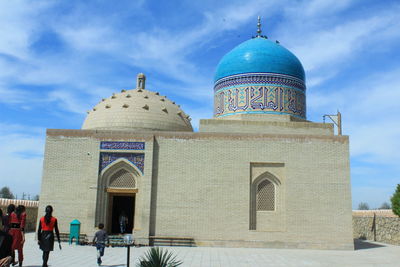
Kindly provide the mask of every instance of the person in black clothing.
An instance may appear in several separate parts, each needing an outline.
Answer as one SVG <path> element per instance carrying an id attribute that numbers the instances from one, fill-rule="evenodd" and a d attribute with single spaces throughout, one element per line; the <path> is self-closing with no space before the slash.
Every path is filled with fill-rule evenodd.
<path id="1" fill-rule="evenodd" d="M 3 212 L 1 208 L 0 209 L 0 230 L 3 230 L 4 225 Z"/>
<path id="2" fill-rule="evenodd" d="M 5 232 L 0 230 L 0 267 L 9 267 L 12 260 L 12 236 Z"/>
<path id="3" fill-rule="evenodd" d="M 45 216 L 42 217 L 39 222 L 38 233 L 38 243 L 40 248 L 43 252 L 43 263 L 42 267 L 48 267 L 47 263 L 49 258 L 50 251 L 53 251 L 54 245 L 54 230 L 58 240 L 60 250 L 61 249 L 60 238 L 58 226 L 56 218 L 52 216 L 53 208 L 49 204 L 45 209 Z"/>
<path id="4" fill-rule="evenodd" d="M 10 217 L 11 213 L 15 210 L 15 205 L 11 204 L 7 206 L 7 213 L 5 215 L 4 214 L 2 219 L 3 227 L 3 231 L 8 233 L 8 232 L 10 228 Z"/>

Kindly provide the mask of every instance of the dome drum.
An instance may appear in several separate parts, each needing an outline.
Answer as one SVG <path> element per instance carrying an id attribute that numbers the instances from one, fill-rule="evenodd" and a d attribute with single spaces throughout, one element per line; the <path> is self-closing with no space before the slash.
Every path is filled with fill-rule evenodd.
<path id="1" fill-rule="evenodd" d="M 221 117 L 239 114 L 287 114 L 302 119 L 306 119 L 306 109 L 305 86 L 304 82 L 297 78 L 286 75 L 269 73 L 247 73 L 249 74 L 235 75 L 223 78 L 217 81 L 214 88 L 214 117 Z"/>

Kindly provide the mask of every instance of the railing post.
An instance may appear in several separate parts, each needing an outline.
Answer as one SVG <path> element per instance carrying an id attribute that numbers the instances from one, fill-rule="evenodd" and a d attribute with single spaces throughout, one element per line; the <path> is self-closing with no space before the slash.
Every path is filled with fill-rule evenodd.
<path id="1" fill-rule="evenodd" d="M 127 267 L 131 266 L 130 265 L 130 246 L 128 243 L 127 248 Z"/>

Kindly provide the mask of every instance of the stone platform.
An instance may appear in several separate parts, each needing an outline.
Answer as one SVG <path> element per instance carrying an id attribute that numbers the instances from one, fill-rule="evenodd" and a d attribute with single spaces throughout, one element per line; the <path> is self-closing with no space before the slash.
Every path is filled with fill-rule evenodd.
<path id="1" fill-rule="evenodd" d="M 164 247 L 170 251 L 174 252 L 183 263 L 181 266 L 196 267 L 230 267 L 291 266 L 295 267 L 304 266 L 387 266 L 399 266 L 400 258 L 400 246 L 396 246 L 373 242 L 368 242 L 356 241 L 356 250 L 352 251 L 326 250 L 263 249 L 253 248 L 221 248 L 199 247 Z M 96 267 L 96 248 L 89 246 L 84 246 L 68 245 L 68 243 L 62 243 L 62 248 L 61 252 L 56 245 L 55 250 L 50 255 L 49 266 L 54 267 Z M 24 267 L 41 267 L 41 253 L 34 239 L 33 233 L 26 235 L 26 243 L 24 248 L 25 254 Z M 127 248 L 106 248 L 105 255 L 103 258 L 103 266 L 113 267 L 126 266 L 126 262 Z M 131 248 L 131 258 L 130 267 L 135 266 L 138 261 L 138 257 L 142 256 L 149 247 Z"/>

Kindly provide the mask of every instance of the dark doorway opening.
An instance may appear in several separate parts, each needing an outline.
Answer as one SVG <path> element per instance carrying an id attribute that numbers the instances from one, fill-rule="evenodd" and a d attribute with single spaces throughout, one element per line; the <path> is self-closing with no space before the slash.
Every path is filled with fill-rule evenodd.
<path id="1" fill-rule="evenodd" d="M 134 226 L 134 214 L 135 200 L 135 196 L 121 196 L 115 195 L 113 196 L 112 205 L 112 214 L 111 233 L 115 234 L 116 233 L 120 233 L 119 216 L 124 212 L 128 218 L 128 223 L 126 227 L 126 233 L 132 233 L 132 230 Z"/>

